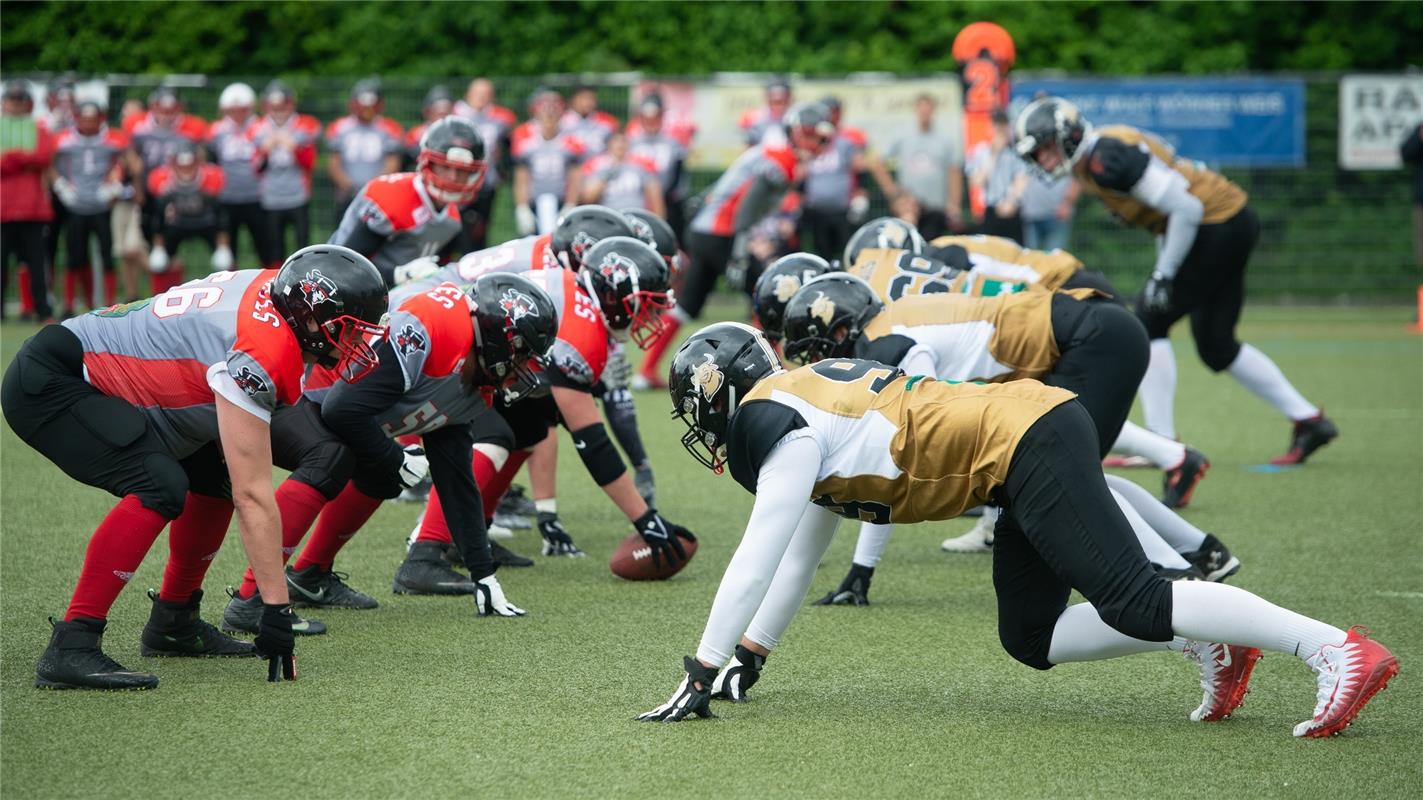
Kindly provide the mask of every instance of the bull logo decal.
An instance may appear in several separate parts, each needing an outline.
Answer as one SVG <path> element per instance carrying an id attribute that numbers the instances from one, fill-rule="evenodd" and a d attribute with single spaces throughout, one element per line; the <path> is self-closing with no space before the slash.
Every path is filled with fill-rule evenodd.
<path id="1" fill-rule="evenodd" d="M 821 320 L 827 329 L 831 326 L 836 310 L 836 304 L 823 292 L 818 292 L 816 298 L 811 304 L 810 309 L 810 313 L 813 318 Z"/>
<path id="2" fill-rule="evenodd" d="M 704 355 L 705 361 L 695 366 L 692 371 L 692 386 L 709 404 L 725 383 L 725 375 L 715 362 L 712 354 L 708 353 Z"/>
<path id="3" fill-rule="evenodd" d="M 774 277 L 774 282 L 773 293 L 778 302 L 787 303 L 791 298 L 801 287 L 802 283 L 800 277 L 796 275 L 782 275 Z"/>

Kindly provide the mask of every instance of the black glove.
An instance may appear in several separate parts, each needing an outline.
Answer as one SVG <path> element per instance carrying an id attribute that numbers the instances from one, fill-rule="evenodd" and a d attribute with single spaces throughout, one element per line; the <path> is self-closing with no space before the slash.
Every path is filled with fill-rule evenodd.
<path id="1" fill-rule="evenodd" d="M 638 721 L 661 722 L 678 722 L 691 713 L 703 718 L 715 717 L 709 706 L 711 688 L 717 672 L 714 668 L 704 666 L 693 657 L 684 657 L 684 667 L 686 675 L 668 702 L 637 717 Z"/>
<path id="2" fill-rule="evenodd" d="M 834 605 L 844 605 L 869 606 L 867 594 L 875 568 L 852 563 L 851 569 L 838 587 L 812 604 L 817 606 Z"/>
<path id="3" fill-rule="evenodd" d="M 712 685 L 712 697 L 729 700 L 739 703 L 748 701 L 747 692 L 759 679 L 760 673 L 767 657 L 755 653 L 741 645 L 737 645 L 734 657 L 718 675 Z"/>
<path id="4" fill-rule="evenodd" d="M 264 604 L 257 635 L 254 642 L 258 657 L 268 661 L 268 682 L 279 682 L 283 680 L 295 681 L 297 677 L 295 665 L 293 624 L 295 616 L 289 604 Z"/>
<path id="5" fill-rule="evenodd" d="M 574 557 L 580 557 L 586 555 L 582 550 L 577 547 L 564 527 L 555 512 L 537 512 L 537 524 L 543 540 L 542 554 L 546 556 L 555 555 Z"/>
<path id="6" fill-rule="evenodd" d="M 633 523 L 637 531 L 652 550 L 653 564 L 660 567 L 662 558 L 667 559 L 667 564 L 673 564 L 686 558 L 685 548 L 678 539 L 684 538 L 695 542 L 696 537 L 686 528 L 667 521 L 657 513 L 655 509 L 650 508 Z"/>
<path id="7" fill-rule="evenodd" d="M 1140 301 L 1141 307 L 1145 310 L 1153 312 L 1164 312 L 1171 306 L 1172 280 L 1158 272 L 1153 272 L 1143 289 Z"/>

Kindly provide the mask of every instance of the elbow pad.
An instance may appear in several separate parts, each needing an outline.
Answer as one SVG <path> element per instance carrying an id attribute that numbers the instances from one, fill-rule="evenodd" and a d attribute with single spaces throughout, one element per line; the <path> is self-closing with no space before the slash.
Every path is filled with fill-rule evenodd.
<path id="1" fill-rule="evenodd" d="M 602 423 L 595 423 L 571 433 L 577 451 L 590 475 L 600 487 L 609 485 L 623 475 L 626 468 Z"/>

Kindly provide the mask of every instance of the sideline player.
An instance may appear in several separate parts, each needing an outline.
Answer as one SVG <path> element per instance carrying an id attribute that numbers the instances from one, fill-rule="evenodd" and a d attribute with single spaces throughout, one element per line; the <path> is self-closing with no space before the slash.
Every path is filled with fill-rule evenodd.
<path id="1" fill-rule="evenodd" d="M 1148 428 L 1169 438 L 1175 438 L 1174 407 L 1176 368 L 1168 334 L 1175 322 L 1189 315 L 1199 357 L 1212 371 L 1225 373 L 1293 421 L 1290 450 L 1271 460 L 1276 464 L 1299 464 L 1338 435 L 1337 426 L 1299 392 L 1265 353 L 1236 339 L 1235 330 L 1243 306 L 1246 265 L 1258 239 L 1260 223 L 1243 190 L 1228 179 L 1180 155 L 1154 135 L 1121 124 L 1094 129 L 1070 102 L 1047 96 L 1031 103 L 1020 112 L 1015 124 L 1017 154 L 1052 177 L 1071 174 L 1086 192 L 1097 195 L 1114 215 L 1159 237 L 1157 261 L 1139 300 L 1137 312 L 1151 337 L 1151 362 L 1140 390 Z"/>
<path id="2" fill-rule="evenodd" d="M 713 688 L 741 700 L 799 606 L 842 516 L 897 523 L 949 519 L 974 504 L 996 501 L 1003 509 L 993 556 L 1001 644 L 1015 659 L 1041 670 L 1060 664 L 1166 650 L 1182 652 L 1200 664 L 1203 701 L 1189 716 L 1194 721 L 1224 720 L 1240 706 L 1260 650 L 1295 654 L 1316 673 L 1317 701 L 1312 718 L 1294 726 L 1294 736 L 1321 737 L 1341 732 L 1398 670 L 1397 658 L 1358 628 L 1346 631 L 1280 607 L 1232 585 L 1199 581 L 1169 581 L 1155 573 L 1107 490 L 1099 463 L 1099 440 L 1090 417 L 1069 391 L 1026 380 L 996 385 L 948 384 L 865 360 L 831 360 L 784 372 L 767 342 L 749 326 L 723 322 L 693 334 L 673 359 L 670 380 L 674 411 L 689 427 L 682 442 L 696 459 L 718 471 L 728 466 L 735 481 L 756 496 L 745 534 L 722 579 L 696 656 L 683 659 L 686 673 L 669 701 L 639 717 L 649 721 L 677 721 L 689 715 L 709 716 Z M 1088 601 L 1068 606 L 1074 588 Z"/>
<path id="3" fill-rule="evenodd" d="M 157 676 L 124 668 L 100 649 L 109 610 L 161 532 L 171 521 L 169 561 L 141 642 L 144 655 L 200 656 L 252 654 L 254 648 L 224 636 L 200 617 L 201 583 L 236 510 L 242 541 L 265 600 L 254 651 L 294 677 L 292 615 L 280 559 L 280 521 L 271 483 L 272 460 L 269 423 L 273 410 L 298 399 L 304 365 L 317 363 L 354 376 L 377 365 L 369 342 L 384 336 L 385 290 L 373 265 L 344 248 L 317 246 L 294 252 L 280 270 L 249 270 L 219 273 L 183 284 L 153 298 L 99 310 L 44 329 L 23 345 L 5 374 L 1 390 L 5 418 L 17 435 L 75 479 L 123 498 L 94 531 L 71 603 L 36 668 L 40 687 L 114 689 L 157 687 Z"/>

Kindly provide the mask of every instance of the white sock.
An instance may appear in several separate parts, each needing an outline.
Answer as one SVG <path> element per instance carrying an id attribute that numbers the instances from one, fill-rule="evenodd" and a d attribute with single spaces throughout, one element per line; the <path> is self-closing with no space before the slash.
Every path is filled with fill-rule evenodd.
<path id="1" fill-rule="evenodd" d="M 877 566 L 889 542 L 894 526 L 890 524 L 884 524 L 862 523 L 853 559 L 854 564 L 872 568 Z"/>
<path id="2" fill-rule="evenodd" d="M 1181 651 L 1186 642 L 1179 637 L 1167 642 L 1153 642 L 1132 638 L 1115 630 L 1102 621 L 1095 608 L 1087 603 L 1079 603 L 1064 610 L 1054 626 L 1047 660 L 1054 664 L 1108 659 L 1141 653 L 1168 650 Z"/>
<path id="3" fill-rule="evenodd" d="M 1185 446 L 1176 440 L 1153 432 L 1126 420 L 1112 449 L 1125 454 L 1144 457 L 1157 467 L 1164 470 L 1173 469 L 1181 464 L 1185 457 Z"/>
<path id="4" fill-rule="evenodd" d="M 1198 641 L 1231 644 L 1296 655 L 1302 659 L 1312 656 L 1324 645 L 1342 645 L 1347 637 L 1346 631 L 1275 605 L 1243 589 L 1225 584 L 1197 581 L 1177 581 L 1172 584 L 1173 596 L 1172 628 L 1176 635 Z"/>
<path id="5" fill-rule="evenodd" d="M 496 472 L 502 470 L 510 454 L 508 450 L 500 446 L 488 443 L 478 443 L 473 446 L 474 450 L 486 456 L 492 463 Z"/>
<path id="6" fill-rule="evenodd" d="M 1107 483 L 1114 494 L 1127 500 L 1153 530 L 1178 553 L 1192 552 L 1200 549 L 1206 537 L 1205 533 L 1165 506 L 1151 493 L 1128 479 L 1114 475 L 1106 475 Z"/>
<path id="7" fill-rule="evenodd" d="M 1171 545 L 1164 541 L 1136 510 L 1126 498 L 1114 490 L 1110 490 L 1123 514 L 1131 526 L 1149 560 L 1165 568 L 1178 569 L 1188 569 L 1190 565 Z"/>
<path id="8" fill-rule="evenodd" d="M 1271 359 L 1261 351 L 1248 344 L 1243 344 L 1237 357 L 1228 368 L 1228 372 L 1237 382 L 1281 412 L 1294 422 L 1319 415 L 1319 409 L 1300 394 Z"/>
<path id="9" fill-rule="evenodd" d="M 556 498 L 548 498 L 535 500 L 536 513 L 544 513 L 557 514 L 557 503 Z"/>
<path id="10" fill-rule="evenodd" d="M 1165 437 L 1172 439 L 1176 438 L 1174 423 L 1174 396 L 1177 380 L 1177 370 L 1170 339 L 1156 339 L 1151 341 L 1149 362 L 1139 390 L 1139 395 L 1143 408 L 1147 428 Z"/>

